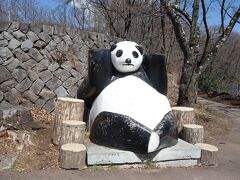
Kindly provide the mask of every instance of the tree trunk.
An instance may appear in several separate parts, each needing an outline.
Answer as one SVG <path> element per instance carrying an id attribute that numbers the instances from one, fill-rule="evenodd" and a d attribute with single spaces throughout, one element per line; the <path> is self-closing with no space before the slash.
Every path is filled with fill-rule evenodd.
<path id="1" fill-rule="evenodd" d="M 162 40 L 162 45 L 161 52 L 162 54 L 166 54 L 166 40 L 165 25 L 165 13 L 162 6 L 160 8 L 161 14 L 162 12 L 161 19 L 161 26 Z M 166 56 L 166 65 L 168 62 L 168 60 Z"/>
<path id="2" fill-rule="evenodd" d="M 202 143 L 198 143 L 194 145 L 198 147 L 201 149 L 201 153 L 200 164 L 206 166 L 217 166 L 217 160 L 218 148 L 215 146 L 208 144 Z"/>
<path id="3" fill-rule="evenodd" d="M 72 120 L 83 121 L 84 105 L 84 101 L 79 99 L 76 99 L 64 97 L 60 97 L 56 99 L 55 117 L 55 121 L 54 121 L 52 137 L 53 143 L 59 145 L 60 141 L 61 131 L 62 125 L 62 121 Z"/>
<path id="4" fill-rule="evenodd" d="M 203 143 L 204 133 L 204 131 L 203 126 L 194 124 L 184 124 L 183 127 L 183 129 L 179 136 L 180 136 L 180 138 L 191 144 L 202 143 Z"/>
<path id="5" fill-rule="evenodd" d="M 86 147 L 82 144 L 75 143 L 71 143 L 69 144 L 65 144 L 61 146 L 60 151 L 60 167 L 66 169 L 84 169 L 86 165 Z"/>
<path id="6" fill-rule="evenodd" d="M 63 121 L 62 124 L 61 136 L 60 141 L 60 145 L 62 145 L 70 143 L 77 143 L 84 144 L 85 132 L 86 127 L 86 123 L 81 121 L 73 121 L 69 120 L 67 121 Z"/>
<path id="7" fill-rule="evenodd" d="M 173 117 L 175 118 L 177 125 L 178 133 L 180 133 L 182 131 L 184 123 L 185 124 L 193 124 L 195 123 L 195 119 L 194 108 L 178 106 L 176 107 L 172 107 Z"/>
<path id="8" fill-rule="evenodd" d="M 182 69 L 182 73 L 181 75 L 180 82 L 179 95 L 177 104 L 178 106 L 182 106 L 193 107 L 197 100 L 197 77 L 198 75 L 195 70 L 195 60 L 190 59 L 192 60 L 187 60 Z M 193 56 L 192 58 L 194 58 Z M 191 63 L 192 61 L 192 65 Z"/>

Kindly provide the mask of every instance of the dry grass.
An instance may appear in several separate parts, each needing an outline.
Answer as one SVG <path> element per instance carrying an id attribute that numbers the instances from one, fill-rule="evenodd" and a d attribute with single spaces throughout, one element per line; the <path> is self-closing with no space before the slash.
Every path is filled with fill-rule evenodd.
<path id="1" fill-rule="evenodd" d="M 23 148 L 14 165 L 12 169 L 14 171 L 27 171 L 45 169 L 50 168 L 54 168 L 58 167 L 58 160 L 59 154 L 58 147 L 52 144 L 51 138 L 51 134 L 52 130 L 51 129 L 53 122 L 53 115 L 47 111 L 39 109 L 31 109 L 31 113 L 35 122 L 41 122 L 45 128 L 41 128 L 37 130 L 28 130 L 30 131 L 20 130 L 17 131 L 13 130 L 4 130 L 0 132 L 0 161 L 9 155 L 14 154 L 18 151 L 19 147 Z M 21 137 L 23 133 L 25 136 L 25 138 Z M 26 137 L 30 137 L 27 140 Z"/>
<path id="2" fill-rule="evenodd" d="M 59 154 L 58 147 L 52 144 L 51 141 L 51 130 L 49 129 L 42 129 L 35 132 L 36 133 L 31 133 L 31 139 L 33 144 L 31 145 L 25 146 L 22 152 L 18 158 L 15 164 L 14 169 L 16 171 L 28 171 L 46 169 L 53 168 L 57 168 L 58 166 L 58 160 Z"/>
<path id="3" fill-rule="evenodd" d="M 230 119 L 223 114 L 218 112 L 212 111 L 200 105 L 196 105 L 195 110 L 195 111 L 196 124 L 202 125 L 204 128 L 204 142 L 207 143 L 217 145 L 221 142 L 224 137 L 230 130 L 232 126 L 232 123 Z"/>

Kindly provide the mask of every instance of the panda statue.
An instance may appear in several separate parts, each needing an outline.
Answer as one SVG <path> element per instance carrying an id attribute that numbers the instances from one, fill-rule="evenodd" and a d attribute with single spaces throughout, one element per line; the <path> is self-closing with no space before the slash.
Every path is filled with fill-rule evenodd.
<path id="1" fill-rule="evenodd" d="M 143 154 L 151 153 L 166 147 L 172 146 L 177 143 L 177 132 L 176 123 L 173 118 L 170 105 L 166 96 L 167 86 L 167 77 L 165 61 L 163 56 L 159 55 L 143 55 L 143 48 L 134 42 L 128 41 L 123 41 L 112 45 L 110 50 L 97 49 L 89 52 L 88 75 L 78 89 L 77 97 L 85 100 L 86 104 L 86 109 L 89 109 L 88 118 L 88 125 L 90 129 L 90 140 L 94 143 L 108 147 L 131 151 Z"/>

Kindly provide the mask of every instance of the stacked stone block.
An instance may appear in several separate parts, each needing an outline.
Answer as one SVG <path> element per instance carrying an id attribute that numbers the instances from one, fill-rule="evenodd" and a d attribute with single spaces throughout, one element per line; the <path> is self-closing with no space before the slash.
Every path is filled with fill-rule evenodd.
<path id="1" fill-rule="evenodd" d="M 29 24 L 17 22 L 0 22 L 0 103 L 20 104 L 31 107 L 43 108 L 53 112 L 55 98 L 62 96 L 76 97 L 76 92 L 79 85 L 80 85 L 87 73 L 87 68 L 88 50 L 95 48 L 108 48 L 112 42 L 117 40 L 101 34 L 73 29 L 66 27 L 45 25 L 43 24 Z"/>

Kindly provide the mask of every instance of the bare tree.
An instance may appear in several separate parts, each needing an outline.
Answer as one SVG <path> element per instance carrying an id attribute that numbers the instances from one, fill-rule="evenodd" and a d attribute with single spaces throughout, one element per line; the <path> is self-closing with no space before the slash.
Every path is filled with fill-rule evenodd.
<path id="1" fill-rule="evenodd" d="M 177 41 L 183 53 L 184 57 L 184 63 L 182 68 L 182 72 L 180 82 L 178 105 L 193 106 L 196 101 L 197 95 L 197 80 L 201 67 L 210 63 L 214 58 L 219 49 L 225 42 L 231 33 L 233 28 L 239 19 L 240 17 L 240 2 L 238 6 L 231 16 L 230 20 L 226 26 L 222 25 L 222 31 L 215 42 L 211 42 L 215 39 L 211 39 L 211 36 L 207 20 L 207 9 L 204 0 L 194 0 L 192 4 L 192 10 L 191 14 L 187 11 L 186 4 L 189 3 L 187 0 L 179 1 L 172 3 L 172 1 L 166 0 L 160 0 L 161 4 L 164 8 L 168 16 L 172 23 Z M 200 52 L 200 33 L 199 14 L 200 9 L 202 12 L 202 16 L 206 37 L 202 52 Z M 222 9 L 225 9 L 225 0 L 220 2 Z M 188 33 L 185 33 L 185 23 L 189 28 Z M 226 23 L 223 19 L 221 23 Z M 224 15 L 221 16 L 224 18 Z"/>
<path id="2" fill-rule="evenodd" d="M 45 8 L 41 7 L 37 1 L 33 0 L 3 0 L 1 1 L 0 2 L 0 20 L 5 21 L 14 21 L 33 22 L 51 22 L 53 21 L 51 13 L 52 15 L 52 10 Z"/>

